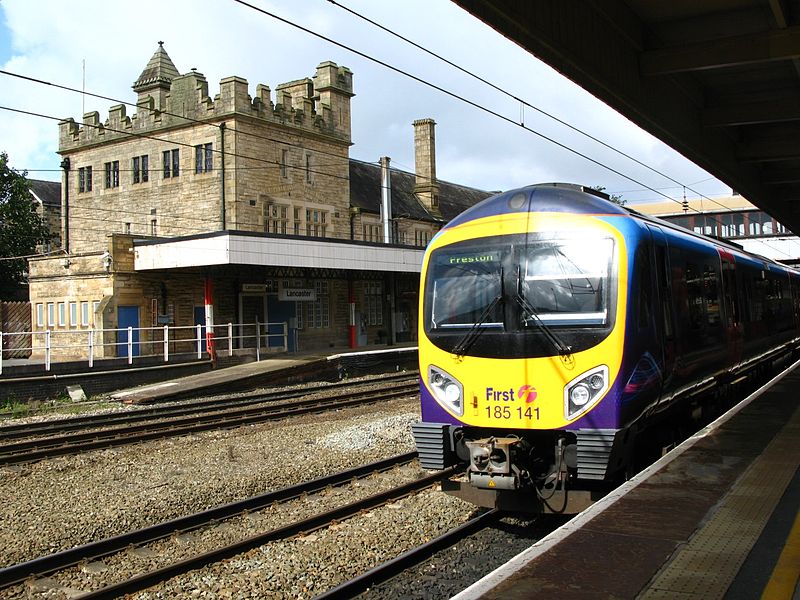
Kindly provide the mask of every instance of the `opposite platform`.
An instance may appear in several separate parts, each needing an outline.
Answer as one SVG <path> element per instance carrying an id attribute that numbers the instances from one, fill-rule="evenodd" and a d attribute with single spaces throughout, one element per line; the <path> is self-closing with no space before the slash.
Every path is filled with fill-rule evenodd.
<path id="1" fill-rule="evenodd" d="M 328 355 L 321 353 L 295 354 L 282 354 L 264 358 L 260 361 L 219 369 L 153 384 L 118 390 L 109 394 L 110 399 L 127 403 L 153 403 L 205 395 L 244 391 L 267 385 L 282 385 L 307 381 L 337 380 L 345 376 L 358 376 L 393 368 L 417 369 L 417 346 L 399 346 L 390 348 L 374 349 Z"/>
<path id="2" fill-rule="evenodd" d="M 800 362 L 788 370 L 634 478 L 511 561 L 461 593 L 455 599 L 523 599 L 545 594 L 563 599 L 616 598 L 659 598 L 704 600 L 712 598 L 796 598 L 800 568 L 800 520 L 798 513 L 800 494 Z"/>

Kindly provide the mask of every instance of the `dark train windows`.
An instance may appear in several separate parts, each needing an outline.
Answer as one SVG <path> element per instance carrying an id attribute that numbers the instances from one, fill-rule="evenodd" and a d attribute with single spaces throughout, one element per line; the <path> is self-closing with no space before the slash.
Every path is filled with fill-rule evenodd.
<path id="1" fill-rule="evenodd" d="M 685 349 L 690 352 L 720 344 L 723 338 L 723 332 L 719 294 L 719 283 L 720 275 L 718 266 L 707 263 L 707 257 L 691 252 L 672 248 L 670 252 L 671 263 L 673 272 L 673 286 L 676 311 L 676 320 Z"/>

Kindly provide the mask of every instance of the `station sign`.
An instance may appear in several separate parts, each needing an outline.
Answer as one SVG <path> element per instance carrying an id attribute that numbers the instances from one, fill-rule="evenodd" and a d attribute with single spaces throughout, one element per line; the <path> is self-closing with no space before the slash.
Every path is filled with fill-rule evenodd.
<path id="1" fill-rule="evenodd" d="M 281 288 L 279 290 L 278 297 L 279 301 L 316 301 L 316 290 L 312 288 Z"/>

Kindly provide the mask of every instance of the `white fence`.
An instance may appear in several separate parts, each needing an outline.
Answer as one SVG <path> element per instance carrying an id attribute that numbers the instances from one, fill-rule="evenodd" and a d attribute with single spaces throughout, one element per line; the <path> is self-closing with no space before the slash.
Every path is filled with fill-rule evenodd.
<path id="1" fill-rule="evenodd" d="M 31 350 L 34 363 L 43 358 L 45 371 L 50 371 L 52 360 L 87 360 L 89 368 L 93 367 L 95 358 L 124 357 L 130 365 L 136 357 L 163 356 L 163 362 L 169 362 L 171 355 L 192 353 L 200 360 L 206 352 L 210 336 L 206 333 L 206 327 L 200 324 L 192 326 L 129 327 L 116 329 L 48 330 L 28 332 L 0 332 L 0 375 L 3 371 L 3 338 L 7 336 L 30 336 L 32 346 L 26 347 L 15 346 L 16 349 Z M 258 361 L 261 357 L 262 348 L 272 351 L 289 351 L 288 323 L 257 323 L 213 325 L 213 346 L 217 355 L 233 355 L 234 349 L 254 349 Z"/>

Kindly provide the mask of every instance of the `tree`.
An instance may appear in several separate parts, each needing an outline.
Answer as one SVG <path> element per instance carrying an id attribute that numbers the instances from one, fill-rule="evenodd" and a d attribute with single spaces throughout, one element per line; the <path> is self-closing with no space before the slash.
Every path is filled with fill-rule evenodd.
<path id="1" fill-rule="evenodd" d="M 609 200 L 612 202 L 621 206 L 625 205 L 627 201 L 623 199 L 621 195 L 609 194 Z M 605 193 L 605 186 L 589 186 L 593 189 Z"/>
<path id="2" fill-rule="evenodd" d="M 8 299 L 25 279 L 27 271 L 25 258 L 19 258 L 35 254 L 37 244 L 43 244 L 50 240 L 50 233 L 37 212 L 31 194 L 26 170 L 20 173 L 8 165 L 8 155 L 4 151 L 0 155 L 0 299 Z"/>

